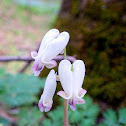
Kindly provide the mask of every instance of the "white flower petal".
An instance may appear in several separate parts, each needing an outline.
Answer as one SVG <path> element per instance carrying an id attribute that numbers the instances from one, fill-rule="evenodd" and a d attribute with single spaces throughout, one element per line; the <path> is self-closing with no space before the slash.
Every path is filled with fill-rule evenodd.
<path id="1" fill-rule="evenodd" d="M 52 29 L 48 31 L 43 38 L 39 49 L 38 54 L 41 55 L 47 45 L 53 41 L 51 40 L 54 40 L 57 36 L 58 38 L 59 32 L 59 30 L 57 29 Z"/>
<path id="2" fill-rule="evenodd" d="M 57 62 L 54 60 L 52 60 L 48 62 L 43 62 L 43 63 L 46 67 L 50 69 L 56 66 L 57 66 Z"/>
<path id="3" fill-rule="evenodd" d="M 49 61 L 56 57 L 66 46 L 69 40 L 69 36 L 70 38 L 69 33 L 65 32 L 61 32 L 63 33 L 60 33 L 58 37 L 51 42 L 50 42 L 48 46 L 46 46 L 46 47 L 43 54 L 44 54 L 41 60 L 43 61 L 41 62 L 45 61 Z"/>
<path id="4" fill-rule="evenodd" d="M 59 75 L 61 84 L 64 90 L 65 91 L 59 91 L 57 94 L 65 99 L 68 99 L 69 102 L 68 102 L 70 106 L 70 108 L 74 111 L 76 107 L 76 104 L 83 104 L 86 102 L 81 98 L 86 94 L 86 90 L 81 88 L 82 86 L 85 74 L 85 66 L 83 61 L 81 60 L 77 60 L 73 63 L 73 67 L 70 62 L 71 61 L 66 60 L 62 60 L 59 65 Z"/>
<path id="5" fill-rule="evenodd" d="M 58 95 L 65 99 L 70 99 L 71 97 L 71 95 L 68 96 L 64 91 L 60 91 L 56 94 Z"/>
<path id="6" fill-rule="evenodd" d="M 44 66 L 45 65 L 41 64 L 41 62 L 37 59 L 36 59 L 33 64 L 31 71 L 32 74 L 33 72 L 34 76 L 39 76 L 40 72 L 43 70 Z"/>
<path id="7" fill-rule="evenodd" d="M 77 104 L 84 104 L 85 102 L 85 100 L 81 98 L 82 99 L 78 99 L 77 102 Z"/>
<path id="8" fill-rule="evenodd" d="M 72 76 L 71 65 L 70 61 L 66 60 L 62 60 L 59 65 L 58 71 L 59 73 L 60 81 L 65 93 L 66 93 L 67 97 L 71 96 L 69 97 L 71 97 L 72 93 Z"/>
<path id="9" fill-rule="evenodd" d="M 36 60 L 35 62 L 35 63 L 32 68 L 32 73 L 36 76 L 38 76 L 40 73 L 42 69 L 39 68 L 43 68 L 39 66 L 43 66 L 43 65 L 47 67 L 48 68 L 52 68 L 56 66 L 57 64 L 53 59 L 59 54 L 63 52 L 63 50 L 66 46 L 68 42 L 70 37 L 69 34 L 70 33 L 65 32 L 59 33 L 59 30 L 58 30 L 54 28 L 54 29 L 49 30 L 45 35 L 42 40 L 38 53 L 34 51 L 34 52 L 31 53 L 32 58 Z M 37 65 L 36 66 L 36 61 L 38 62 L 39 61 L 39 63 L 37 63 Z"/>
<path id="10" fill-rule="evenodd" d="M 33 51 L 31 52 L 31 56 L 33 59 L 37 59 L 36 58 L 38 55 L 39 54 L 35 51 Z"/>
<path id="11" fill-rule="evenodd" d="M 40 100 L 39 101 L 38 105 L 40 109 L 40 111 L 41 111 L 44 112 L 42 111 L 48 112 L 51 108 L 53 103 L 53 99 L 52 101 L 56 88 L 56 84 L 57 86 L 56 81 L 56 75 L 54 70 L 51 70 L 47 77 L 45 84 L 44 90 L 42 95 L 41 96 Z"/>
<path id="12" fill-rule="evenodd" d="M 41 95 L 41 97 L 39 101 L 38 106 L 41 112 L 45 111 L 44 110 L 43 101 L 43 95 Z"/>
<path id="13" fill-rule="evenodd" d="M 85 89 L 81 88 L 78 94 L 78 98 L 82 98 L 87 92 Z"/>
<path id="14" fill-rule="evenodd" d="M 74 89 L 74 93 L 75 91 L 77 96 L 82 86 L 84 80 L 85 72 L 85 65 L 83 61 L 81 60 L 76 60 L 73 64 L 73 77 L 74 81 L 73 85 Z"/>
<path id="15" fill-rule="evenodd" d="M 52 100 L 54 94 L 56 89 L 56 84 L 57 86 L 56 81 L 56 75 L 54 70 L 51 70 L 47 77 L 45 84 L 43 95 L 43 99 L 47 101 L 50 100 Z"/>
<path id="16" fill-rule="evenodd" d="M 75 111 L 77 102 L 76 97 L 72 96 L 71 100 L 70 98 L 68 102 L 70 106 L 70 108 L 74 111 Z"/>
<path id="17" fill-rule="evenodd" d="M 39 101 L 38 106 L 41 112 L 45 112 L 43 111 L 48 112 L 52 107 L 52 105 L 53 101 L 44 101 L 43 99 L 43 95 L 42 95 Z"/>

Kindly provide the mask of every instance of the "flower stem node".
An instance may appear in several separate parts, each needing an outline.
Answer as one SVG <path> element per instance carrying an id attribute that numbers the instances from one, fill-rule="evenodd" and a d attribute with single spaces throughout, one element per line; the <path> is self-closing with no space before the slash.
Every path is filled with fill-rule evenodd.
<path id="1" fill-rule="evenodd" d="M 85 102 L 82 97 L 86 94 L 87 91 L 85 89 L 81 88 L 84 80 L 85 72 L 85 65 L 83 61 L 81 60 L 77 60 L 72 64 L 71 65 L 70 61 L 66 60 L 62 60 L 59 65 L 58 71 L 59 73 L 60 81 L 64 91 L 60 91 L 56 94 L 64 98 L 65 99 L 67 99 L 71 109 L 74 111 L 75 110 L 76 104 L 84 104 Z"/>
<path id="2" fill-rule="evenodd" d="M 48 112 L 52 107 L 53 102 L 53 98 L 56 88 L 57 85 L 56 80 L 56 75 L 54 70 L 51 70 L 47 77 L 45 84 L 44 90 L 42 95 L 41 96 L 41 97 L 38 104 L 39 108 L 41 112 Z"/>
<path id="3" fill-rule="evenodd" d="M 66 46 L 68 42 L 70 37 L 68 32 L 64 32 L 66 31 L 60 33 L 58 29 L 52 29 L 48 31 L 43 38 L 39 48 L 38 53 L 35 51 L 31 52 L 31 56 L 35 61 L 32 67 L 31 71 L 34 75 L 35 76 L 39 76 L 40 72 L 43 70 L 44 66 L 45 66 L 50 69 L 56 66 L 57 66 L 57 62 L 54 60 L 53 59 L 59 54 L 63 52 L 63 50 Z"/>

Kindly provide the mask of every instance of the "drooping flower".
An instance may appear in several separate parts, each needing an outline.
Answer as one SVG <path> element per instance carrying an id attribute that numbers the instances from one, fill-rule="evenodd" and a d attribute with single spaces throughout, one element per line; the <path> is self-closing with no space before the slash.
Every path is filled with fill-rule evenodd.
<path id="1" fill-rule="evenodd" d="M 43 69 L 45 65 L 46 67 L 51 69 L 52 68 L 56 66 L 57 64 L 58 63 L 54 60 L 53 60 L 56 56 L 62 52 L 62 51 L 66 46 L 68 42 L 70 37 L 68 32 L 61 32 L 60 34 L 59 30 L 55 29 L 52 29 L 48 31 L 43 38 L 39 49 L 38 53 L 35 51 L 31 52 L 31 57 L 35 60 L 33 65 L 31 71 L 34 75 L 35 76 L 39 76 L 40 73 Z"/>
<path id="2" fill-rule="evenodd" d="M 44 90 L 42 95 L 41 96 L 41 97 L 38 104 L 40 111 L 43 112 L 43 111 L 47 112 L 51 109 L 53 102 L 53 98 L 56 88 L 57 83 L 56 82 L 56 75 L 54 70 L 51 70 L 47 77 L 45 84 Z"/>
<path id="3" fill-rule="evenodd" d="M 86 93 L 87 91 L 86 90 L 82 88 L 83 80 L 84 82 L 85 70 L 85 66 L 83 61 L 81 60 L 77 60 L 72 64 L 71 65 L 70 61 L 66 60 L 62 60 L 59 65 L 58 71 L 59 73 L 60 81 L 64 91 L 59 91 L 57 94 L 65 99 L 67 99 L 69 104 L 70 104 L 71 109 L 74 111 L 76 106 L 76 104 L 84 104 L 85 102 L 82 98 Z"/>

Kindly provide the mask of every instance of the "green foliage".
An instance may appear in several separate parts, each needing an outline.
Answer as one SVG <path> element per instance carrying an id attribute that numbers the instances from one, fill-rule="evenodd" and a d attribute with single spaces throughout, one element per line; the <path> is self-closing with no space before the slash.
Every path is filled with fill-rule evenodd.
<path id="1" fill-rule="evenodd" d="M 42 114 L 37 106 L 36 108 L 36 104 L 38 101 L 37 95 L 39 94 L 40 90 L 44 88 L 45 80 L 46 79 L 40 79 L 33 76 L 31 76 L 23 74 L 19 74 L 15 75 L 5 74 L 5 72 L 1 72 L 4 70 L 0 70 L 1 76 L 0 77 L 0 103 L 2 103 L 7 109 L 5 113 L 7 114 L 4 114 L 10 116 L 6 113 L 13 108 L 17 109 L 16 110 L 16 113 L 12 113 L 11 117 L 18 117 L 16 124 L 20 126 L 39 126 L 41 123 L 41 119 L 43 116 L 43 112 Z M 1 118 L 0 119 L 0 125 L 4 126 L 8 126 L 13 125 L 7 119 Z M 34 105 L 33 107 L 33 103 L 35 103 Z M 0 107 L 2 107 L 1 105 Z"/>
<path id="2" fill-rule="evenodd" d="M 41 118 L 43 117 L 43 113 L 41 112 L 40 111 L 38 107 L 32 107 L 30 108 L 26 107 L 28 108 L 23 108 L 19 110 L 18 116 L 19 118 L 17 122 L 18 126 L 39 126 L 41 122 Z"/>
<path id="3" fill-rule="evenodd" d="M 118 111 L 117 113 L 111 109 L 109 109 L 105 112 L 103 114 L 104 119 L 102 123 L 98 125 L 101 126 L 122 126 L 126 125 L 126 108 L 123 108 L 119 110 Z"/>
<path id="4" fill-rule="evenodd" d="M 37 100 L 35 96 L 36 95 L 40 92 L 39 91 L 41 90 L 39 89 L 44 87 L 45 79 L 43 79 L 41 80 L 35 77 L 27 75 L 19 74 L 15 75 L 11 75 L 7 74 L 9 75 L 4 75 L 0 77 L 0 102 L 2 102 L 2 103 L 7 105 L 11 107 L 24 105 L 31 104 Z"/>
<path id="5" fill-rule="evenodd" d="M 97 117 L 99 113 L 99 108 L 97 104 L 93 103 L 92 99 L 90 97 L 86 97 L 85 99 L 86 103 L 82 105 L 77 105 L 76 109 L 77 108 L 76 112 L 73 112 L 71 109 L 69 117 L 71 119 L 69 119 L 71 124 L 74 125 L 79 124 L 80 126 L 84 125 L 85 126 L 90 126 L 95 125 Z"/>
<path id="6" fill-rule="evenodd" d="M 61 30 L 61 31 L 65 30 L 69 32 L 71 37 L 71 40 L 67 50 L 69 55 L 73 55 L 77 54 L 78 58 L 83 60 L 86 65 L 86 75 L 84 83 L 84 88 L 86 88 L 91 96 L 97 98 L 102 99 L 110 103 L 118 106 L 119 103 L 123 102 L 126 98 L 125 91 L 126 93 L 126 77 L 125 79 L 126 74 L 125 70 L 126 64 L 126 35 L 125 37 L 126 31 L 126 6 L 125 8 L 126 1 L 116 0 L 114 2 L 108 1 L 110 2 L 106 2 L 99 0 L 95 0 L 94 2 L 90 1 L 82 8 L 83 3 L 82 5 L 81 1 L 79 6 L 78 4 L 78 0 L 73 0 L 75 1 L 71 1 L 71 6 L 66 5 L 69 7 L 68 12 L 64 9 L 62 8 L 61 14 L 58 16 L 56 24 L 55 22 L 55 27 Z M 65 11 L 66 15 L 62 17 L 63 12 Z M 76 10 L 72 9 L 76 7 Z"/>
<path id="7" fill-rule="evenodd" d="M 57 107 L 54 111 L 51 111 L 46 114 L 49 116 L 49 119 L 43 121 L 43 124 L 44 126 L 59 126 L 59 125 L 63 124 L 63 118 L 65 117 L 63 116 L 63 112 L 65 112 L 63 111 L 63 107 L 60 106 L 60 107 Z M 47 123 L 47 120 L 50 120 L 50 121 L 48 121 L 48 123 Z M 47 124 L 46 123 L 47 123 Z M 48 124 L 48 125 L 47 125 Z"/>
<path id="8" fill-rule="evenodd" d="M 125 124 L 126 126 L 126 108 L 123 108 L 119 110 L 118 113 L 118 122 L 122 124 Z"/>
<path id="9" fill-rule="evenodd" d="M 0 126 L 10 126 L 10 122 L 7 120 L 1 117 L 0 118 Z"/>
<path id="10" fill-rule="evenodd" d="M 77 109 L 73 112 L 69 107 L 69 122 L 71 126 L 76 126 L 76 125 L 80 126 L 84 125 L 85 126 L 91 126 L 95 124 L 96 122 L 97 116 L 99 112 L 99 108 L 96 103 L 95 105 L 90 97 L 87 97 L 85 98 L 86 104 L 81 105 L 77 105 L 76 108 Z M 47 115 L 49 118 L 50 119 L 45 119 L 42 124 L 45 126 L 58 126 L 62 124 L 63 124 L 63 106 L 59 106 L 61 107 L 58 107 L 54 110 L 47 113 Z"/>
<path id="11" fill-rule="evenodd" d="M 5 70 L 0 68 L 0 75 L 1 75 L 5 74 Z"/>
<path id="12" fill-rule="evenodd" d="M 16 125 L 19 126 L 58 126 L 63 125 L 63 118 L 64 120 L 63 113 L 63 106 L 58 106 L 58 107 L 45 114 L 41 112 L 40 111 L 36 104 L 32 104 L 37 101 L 36 100 L 36 96 L 39 92 L 41 90 L 39 89 L 44 87 L 45 79 L 41 80 L 33 76 L 22 74 L 13 75 L 5 74 L 5 72 L 0 72 L 4 74 L 0 76 L 0 102 L 6 106 L 10 106 L 9 107 L 7 111 L 11 110 L 13 107 L 16 111 L 16 113 L 11 112 L 11 117 L 17 117 Z M 70 126 L 77 126 L 75 125 L 82 126 L 92 126 L 96 125 L 96 122 L 98 118 L 99 112 L 99 108 L 97 104 L 93 103 L 92 99 L 88 96 L 85 99 L 86 103 L 81 105 L 76 105 L 76 110 L 73 112 L 69 107 L 69 122 Z M 126 108 L 125 108 L 118 110 L 118 112 L 117 113 L 112 110 L 107 110 L 103 115 L 104 118 L 102 123 L 98 125 L 101 126 L 109 126 L 107 125 L 121 126 L 126 125 Z M 0 117 L 0 126 L 12 126 L 13 124 L 7 120 L 3 118 Z M 63 101 L 61 101 L 62 105 L 63 105 Z"/>
<path id="13" fill-rule="evenodd" d="M 104 124 L 107 125 L 115 125 L 117 121 L 116 113 L 112 110 L 110 110 L 112 109 L 108 110 L 104 113 L 103 112 L 104 119 L 105 117 Z"/>

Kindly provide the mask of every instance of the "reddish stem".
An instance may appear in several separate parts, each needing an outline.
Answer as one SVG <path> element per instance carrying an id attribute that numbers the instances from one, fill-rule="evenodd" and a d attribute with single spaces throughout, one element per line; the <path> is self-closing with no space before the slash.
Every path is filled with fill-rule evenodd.
<path id="1" fill-rule="evenodd" d="M 68 126 L 68 100 L 64 99 L 64 126 Z"/>

